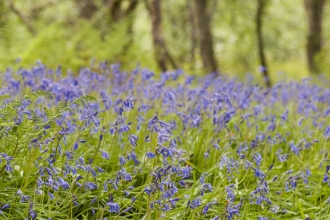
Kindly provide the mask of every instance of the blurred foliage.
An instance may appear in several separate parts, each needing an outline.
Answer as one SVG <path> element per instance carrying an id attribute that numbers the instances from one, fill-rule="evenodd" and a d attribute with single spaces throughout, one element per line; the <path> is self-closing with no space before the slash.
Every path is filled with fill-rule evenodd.
<path id="1" fill-rule="evenodd" d="M 116 22 L 111 21 L 108 9 L 104 0 L 98 0 L 94 1 L 98 8 L 97 12 L 89 21 L 78 17 L 79 10 L 74 0 L 5 0 L 1 2 L 0 35 L 0 67 L 2 71 L 9 66 L 14 66 L 18 59 L 22 61 L 18 65 L 32 65 L 35 61 L 40 59 L 44 63 L 53 68 L 60 65 L 75 72 L 81 67 L 89 65 L 92 60 L 99 61 L 120 62 L 125 69 L 133 68 L 139 64 L 157 71 L 157 66 L 153 55 L 151 35 L 151 23 L 145 1 L 141 0 L 133 14 Z M 258 75 L 258 62 L 255 29 L 255 21 L 256 1 L 232 0 L 225 0 L 221 1 L 213 0 L 210 7 L 212 15 L 212 29 L 215 43 L 214 48 L 221 71 L 225 73 L 243 75 L 250 73 Z M 267 7 L 264 19 L 265 26 L 264 30 L 266 50 L 271 77 L 278 78 L 277 72 L 290 73 L 289 77 L 300 78 L 307 76 L 306 54 L 305 49 L 307 30 L 307 21 L 303 3 L 299 0 L 284 1 L 280 0 L 271 0 Z M 190 34 L 191 22 L 188 15 L 187 0 L 167 0 L 162 5 L 165 40 L 170 52 L 184 70 L 202 73 L 202 64 L 198 51 L 194 50 L 195 61 L 190 58 L 191 40 Z M 330 48 L 330 44 L 327 40 L 330 36 L 329 4 L 324 8 L 324 50 L 317 56 L 317 60 L 325 74 L 330 71 L 328 65 Z M 14 5 L 26 18 L 36 31 L 35 35 L 28 30 L 25 23 L 10 9 L 10 4 Z M 128 32 L 129 24 L 133 21 L 132 33 Z M 122 0 L 127 4 L 129 0 Z M 38 11 L 38 7 L 43 9 Z"/>

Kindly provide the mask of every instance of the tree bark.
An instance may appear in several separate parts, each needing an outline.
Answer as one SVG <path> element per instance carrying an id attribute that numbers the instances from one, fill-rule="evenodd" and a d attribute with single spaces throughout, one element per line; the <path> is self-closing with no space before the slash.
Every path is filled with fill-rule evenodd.
<path id="1" fill-rule="evenodd" d="M 98 9 L 93 0 L 75 0 L 77 7 L 78 5 L 79 11 L 79 17 L 83 18 L 88 20 L 92 18 L 97 11 Z"/>
<path id="2" fill-rule="evenodd" d="M 195 0 L 197 22 L 198 24 L 198 32 L 200 47 L 200 52 L 204 67 L 209 71 L 215 72 L 218 70 L 216 61 L 213 48 L 213 42 L 211 30 L 210 25 L 211 18 L 208 12 L 207 5 L 208 0 Z"/>
<path id="3" fill-rule="evenodd" d="M 165 44 L 162 31 L 161 18 L 161 11 L 160 0 L 151 0 L 151 3 L 149 9 L 150 14 L 152 23 L 152 34 L 154 49 L 155 57 L 158 65 L 162 71 L 166 71 L 168 69 L 167 64 L 169 62 L 175 70 L 177 66 L 174 60 L 170 54 L 169 53 L 165 45 Z"/>
<path id="4" fill-rule="evenodd" d="M 321 50 L 322 30 L 322 17 L 325 0 L 304 0 L 305 6 L 307 12 L 308 22 L 308 27 L 309 31 L 307 39 L 307 58 L 309 69 L 311 73 L 317 73 L 320 71 L 319 70 L 316 63 L 315 62 L 315 55 Z"/>
<path id="5" fill-rule="evenodd" d="M 197 44 L 196 27 L 195 22 L 195 18 L 193 10 L 193 7 L 191 3 L 191 0 L 186 0 L 186 4 L 188 16 L 188 18 L 190 25 L 190 34 L 189 34 L 191 39 L 190 46 L 190 62 L 193 64 L 195 63 L 195 49 Z M 193 66 L 195 65 L 191 65 Z"/>
<path id="6" fill-rule="evenodd" d="M 111 17 L 113 22 L 115 22 L 119 21 L 122 17 L 122 12 L 121 8 L 122 0 L 112 0 L 114 1 L 110 1 L 110 8 L 109 6 Z"/>
<path id="7" fill-rule="evenodd" d="M 257 3 L 256 23 L 256 31 L 258 48 L 258 52 L 260 63 L 260 70 L 262 73 L 267 87 L 269 88 L 271 87 L 271 83 L 270 81 L 268 67 L 264 50 L 264 41 L 262 33 L 263 18 L 266 2 L 268 0 L 257 0 L 258 5 Z"/>

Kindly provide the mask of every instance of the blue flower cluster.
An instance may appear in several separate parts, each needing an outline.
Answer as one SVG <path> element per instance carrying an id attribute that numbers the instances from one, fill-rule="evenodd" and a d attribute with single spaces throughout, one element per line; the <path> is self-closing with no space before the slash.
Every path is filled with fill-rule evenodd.
<path id="1" fill-rule="evenodd" d="M 71 218 L 106 219 L 119 217 L 153 219 L 163 218 L 174 219 L 274 219 L 280 217 L 328 218 L 330 212 L 328 207 L 330 191 L 328 156 L 330 90 L 325 86 L 313 84 L 306 79 L 301 82 L 282 82 L 269 89 L 262 88 L 249 79 L 244 83 L 226 76 L 210 75 L 203 77 L 195 77 L 178 70 L 157 75 L 147 69 L 137 68 L 130 72 L 121 71 L 118 64 L 101 63 L 96 69 L 81 69 L 78 75 L 71 73 L 63 74 L 60 67 L 53 71 L 39 62 L 32 69 L 6 70 L 0 90 L 1 107 L 0 112 L 0 172 L 1 180 L 0 215 L 11 219 L 23 217 L 27 219 L 67 219 Z"/>

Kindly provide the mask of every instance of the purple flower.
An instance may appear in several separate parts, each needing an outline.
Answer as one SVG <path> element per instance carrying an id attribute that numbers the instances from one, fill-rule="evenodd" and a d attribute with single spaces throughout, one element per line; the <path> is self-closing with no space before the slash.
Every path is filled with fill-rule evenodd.
<path id="1" fill-rule="evenodd" d="M 324 138 L 327 139 L 330 137 L 330 126 L 327 126 L 324 131 Z"/>
<path id="2" fill-rule="evenodd" d="M 77 150 L 78 148 L 78 143 L 76 141 L 73 145 L 73 150 Z"/>
<path id="3" fill-rule="evenodd" d="M 10 208 L 10 204 L 4 204 L 1 208 L 0 210 L 4 210 L 5 209 Z"/>
<path id="4" fill-rule="evenodd" d="M 53 200 L 55 198 L 53 194 L 50 192 L 48 192 L 48 193 L 50 200 Z"/>
<path id="5" fill-rule="evenodd" d="M 98 187 L 95 183 L 91 182 L 87 182 L 86 184 L 85 182 L 85 188 L 88 190 L 94 190 L 98 188 Z"/>
<path id="6" fill-rule="evenodd" d="M 182 178 L 189 178 L 191 174 L 191 167 L 185 167 L 181 169 L 182 174 Z"/>
<path id="7" fill-rule="evenodd" d="M 118 204 L 113 202 L 110 202 L 106 203 L 106 206 L 109 206 L 110 209 L 108 210 L 111 212 L 119 213 L 120 212 L 120 208 Z"/>
<path id="8" fill-rule="evenodd" d="M 129 140 L 132 146 L 136 147 L 138 138 L 136 135 L 130 135 L 129 138 Z"/>
<path id="9" fill-rule="evenodd" d="M 101 150 L 102 159 L 103 158 L 109 160 L 110 158 L 109 154 L 105 151 Z"/>
<path id="10" fill-rule="evenodd" d="M 155 156 L 155 154 L 151 152 L 147 152 L 146 155 L 148 158 L 154 158 Z"/>
<path id="11" fill-rule="evenodd" d="M 199 198 L 197 198 L 191 201 L 188 201 L 188 204 L 191 209 L 194 209 L 201 205 L 201 199 Z"/>
<path id="12" fill-rule="evenodd" d="M 67 181 L 64 180 L 60 177 L 58 177 L 59 182 L 63 189 L 69 189 L 70 187 L 70 186 Z"/>

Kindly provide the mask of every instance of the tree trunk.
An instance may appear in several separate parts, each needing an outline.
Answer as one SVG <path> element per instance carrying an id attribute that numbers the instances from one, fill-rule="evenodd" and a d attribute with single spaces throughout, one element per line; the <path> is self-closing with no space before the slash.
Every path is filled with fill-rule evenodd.
<path id="1" fill-rule="evenodd" d="M 213 46 L 213 42 L 211 30 L 210 25 L 210 20 L 211 20 L 207 7 L 207 0 L 195 0 L 197 22 L 198 24 L 198 33 L 200 45 L 200 52 L 204 67 L 209 71 L 216 72 L 217 70 L 217 65 L 214 53 Z"/>
<path id="2" fill-rule="evenodd" d="M 176 69 L 177 67 L 175 62 L 170 55 L 165 46 L 165 44 L 162 31 L 161 18 L 161 13 L 160 0 L 151 0 L 151 3 L 149 9 L 150 14 L 152 23 L 152 35 L 154 47 L 154 51 L 156 59 L 158 65 L 162 71 L 166 71 L 168 69 L 167 66 L 167 62 L 170 62 L 171 66 Z"/>
<path id="3" fill-rule="evenodd" d="M 75 0 L 77 7 L 78 5 L 79 11 L 79 16 L 84 19 L 86 19 L 88 20 L 92 18 L 95 13 L 96 13 L 98 9 L 96 5 L 95 5 L 93 0 Z"/>
<path id="4" fill-rule="evenodd" d="M 258 4 L 257 3 L 256 23 L 256 31 L 258 48 L 258 52 L 260 63 L 260 70 L 262 73 L 267 87 L 269 88 L 271 87 L 271 83 L 269 77 L 268 64 L 267 66 L 266 58 L 264 50 L 264 42 L 262 33 L 263 17 L 265 6 L 267 0 L 257 0 Z"/>
<path id="5" fill-rule="evenodd" d="M 307 13 L 308 21 L 308 27 L 309 31 L 307 39 L 307 58 L 309 69 L 311 73 L 317 73 L 320 71 L 319 70 L 316 63 L 315 62 L 315 55 L 321 50 L 322 30 L 322 18 L 323 8 L 325 1 L 326 0 L 304 0 Z"/>
<path id="6" fill-rule="evenodd" d="M 191 39 L 190 46 L 190 61 L 193 65 L 191 66 L 193 67 L 195 63 L 195 50 L 197 42 L 196 30 L 195 26 L 195 18 L 192 3 L 191 5 L 191 0 L 185 0 L 187 1 L 186 4 L 188 14 L 188 18 L 190 25 L 190 34 L 189 34 Z"/>
<path id="7" fill-rule="evenodd" d="M 114 0 L 110 1 L 110 8 L 109 6 L 111 17 L 113 22 L 116 22 L 120 20 L 122 16 L 122 12 L 121 8 L 122 0 Z"/>

